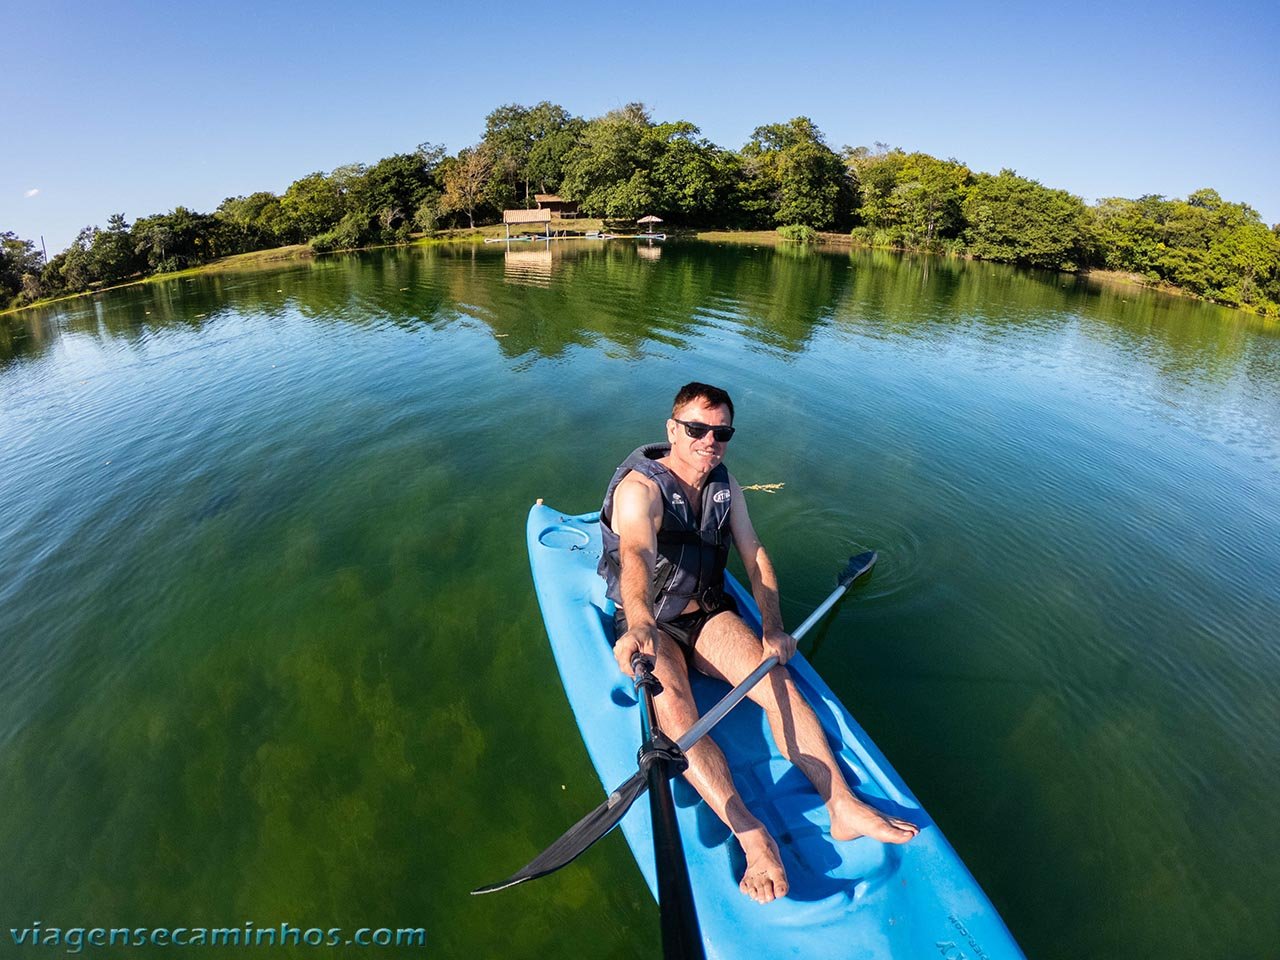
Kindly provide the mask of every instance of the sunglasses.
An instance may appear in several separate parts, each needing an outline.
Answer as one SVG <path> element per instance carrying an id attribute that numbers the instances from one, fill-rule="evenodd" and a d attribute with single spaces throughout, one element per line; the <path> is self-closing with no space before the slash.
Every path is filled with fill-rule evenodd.
<path id="1" fill-rule="evenodd" d="M 735 433 L 735 428 L 731 426 L 713 426 L 694 421 L 687 421 L 671 418 L 675 422 L 683 426 L 688 437 L 696 440 L 703 438 L 710 430 L 716 442 L 727 443 Z"/>

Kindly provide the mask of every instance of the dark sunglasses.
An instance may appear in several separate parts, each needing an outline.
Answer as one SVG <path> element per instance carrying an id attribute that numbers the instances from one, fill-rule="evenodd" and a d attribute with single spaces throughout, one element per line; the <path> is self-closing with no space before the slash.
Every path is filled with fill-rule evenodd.
<path id="1" fill-rule="evenodd" d="M 696 440 L 704 437 L 710 430 L 716 442 L 727 443 L 735 433 L 735 428 L 731 426 L 712 426 L 697 422 L 685 421 L 674 418 L 670 418 L 675 422 L 683 426 L 688 437 Z"/>

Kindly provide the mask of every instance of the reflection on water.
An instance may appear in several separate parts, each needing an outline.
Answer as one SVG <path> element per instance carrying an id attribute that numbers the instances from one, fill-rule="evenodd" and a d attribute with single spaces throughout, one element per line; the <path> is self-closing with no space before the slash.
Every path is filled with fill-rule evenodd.
<path id="1" fill-rule="evenodd" d="M 511 340 L 502 346 L 509 352 L 558 356 L 566 347 L 605 341 L 630 349 L 649 339 L 678 347 L 711 326 L 744 332 L 757 347 L 793 353 L 805 349 L 817 327 L 837 327 L 872 336 L 902 336 L 927 342 L 953 337 L 1000 340 L 1066 321 L 1082 340 L 1120 351 L 1140 350 L 1174 380 L 1220 371 L 1229 377 L 1245 363 L 1262 383 L 1275 380 L 1274 356 L 1248 347 L 1258 337 L 1275 338 L 1274 328 L 1249 315 L 1135 289 L 1093 286 L 1073 276 L 931 257 L 904 257 L 878 250 L 834 254 L 791 243 L 774 249 L 721 250 L 707 245 L 672 245 L 662 271 L 646 270 L 646 264 L 663 256 L 663 245 L 579 242 L 499 245 L 507 249 L 426 247 L 329 257 L 277 271 L 205 275 L 140 286 L 11 316 L 0 321 L 0 364 L 41 355 L 66 334 L 136 338 L 170 326 L 199 331 L 222 311 L 250 312 L 275 320 L 292 310 L 322 322 L 438 324 L 476 315 Z M 524 293 L 490 282 L 499 256 L 507 284 L 541 289 Z M 527 311 L 531 322 L 511 322 Z"/>
<path id="2" fill-rule="evenodd" d="M 508 283 L 527 284 L 549 288 L 556 256 L 549 241 L 534 249 L 515 248 L 508 244 L 504 252 L 504 276 Z"/>
<path id="3" fill-rule="evenodd" d="M 752 514 L 782 577 L 784 618 L 795 623 L 824 595 L 837 559 L 870 547 L 881 551 L 876 573 L 806 644 L 814 663 L 890 756 L 998 904 L 1031 957 L 1178 957 L 1266 955 L 1280 936 L 1277 770 L 1280 597 L 1280 335 L 1257 319 L 1203 304 L 995 265 L 863 251 L 568 242 L 541 245 L 405 248 L 142 285 L 0 320 L 0 834 L 0 901 L 18 915 L 69 925 L 91 916 L 170 925 L 282 918 L 311 925 L 426 925 L 438 956 L 654 955 L 655 914 L 624 845 L 605 843 L 563 875 L 506 901 L 461 893 L 519 863 L 600 799 L 546 651 L 520 539 L 525 509 L 539 495 L 563 509 L 591 509 L 620 457 L 658 432 L 673 388 L 691 378 L 725 383 L 739 402 L 730 466 L 744 484 L 773 485 L 776 494 L 750 493 Z"/>

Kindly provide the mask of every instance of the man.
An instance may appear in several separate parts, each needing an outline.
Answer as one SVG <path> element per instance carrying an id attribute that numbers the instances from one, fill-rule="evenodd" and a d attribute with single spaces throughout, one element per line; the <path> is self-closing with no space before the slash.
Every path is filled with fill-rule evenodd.
<path id="1" fill-rule="evenodd" d="M 599 568 L 618 607 L 615 655 L 620 670 L 632 676 L 630 660 L 637 651 L 654 657 L 663 692 L 656 700 L 659 723 L 673 740 L 694 724 L 698 715 L 689 684 L 688 667 L 736 686 L 765 658 L 776 655 L 782 665 L 796 652 L 796 641 L 782 629 L 775 572 L 751 524 L 742 489 L 721 462 L 733 433 L 733 402 L 723 389 L 693 381 L 679 390 L 666 426 L 668 442 L 639 448 L 619 467 L 607 491 L 600 518 L 605 552 Z M 749 695 L 765 712 L 779 750 L 810 779 L 829 811 L 833 840 L 846 840 L 865 835 L 887 843 L 907 843 L 919 830 L 913 823 L 884 815 L 856 798 L 846 782 L 814 712 L 780 664 Z M 748 863 L 739 888 L 763 904 L 787 893 L 787 878 L 775 841 L 740 798 L 721 750 L 706 736 L 689 750 L 686 778 L 741 843 Z M 742 558 L 762 618 L 763 636 L 759 637 L 742 621 L 722 585 L 730 540 Z"/>

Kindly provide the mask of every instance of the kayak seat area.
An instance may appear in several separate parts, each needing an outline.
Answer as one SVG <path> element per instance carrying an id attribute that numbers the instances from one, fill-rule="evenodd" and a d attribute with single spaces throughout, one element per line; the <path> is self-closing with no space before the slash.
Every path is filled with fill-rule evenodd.
<path id="1" fill-rule="evenodd" d="M 832 909 L 845 907 L 852 899 L 889 880 L 898 861 L 894 847 L 869 840 L 835 841 L 831 838 L 829 817 L 819 795 L 801 771 L 775 752 L 765 713 L 753 702 L 743 701 L 711 734 L 730 762 L 737 787 L 749 809 L 764 823 L 778 842 L 791 885 L 788 901 L 815 905 L 825 901 Z M 735 879 L 745 870 L 745 860 L 738 844 L 708 806 L 698 810 L 699 841 L 703 847 L 725 845 L 727 865 Z M 693 681 L 700 712 L 706 710 L 728 691 L 727 684 L 700 676 Z M 685 792 L 688 804 L 701 802 L 694 791 L 682 782 L 676 798 L 679 805 Z M 857 784 L 860 777 L 851 774 L 849 758 L 841 756 L 849 782 Z M 878 807 L 893 806 L 877 795 L 866 798 Z"/>
<path id="2" fill-rule="evenodd" d="M 776 751 L 765 714 L 754 702 L 745 699 L 710 734 L 725 753 L 744 801 L 777 839 L 792 886 L 786 904 L 776 904 L 782 913 L 805 904 L 805 912 L 847 909 L 851 902 L 888 882 L 900 860 L 897 848 L 869 840 L 833 841 L 826 809 L 807 777 Z M 821 692 L 811 688 L 803 674 L 793 669 L 793 678 L 815 711 L 852 787 L 867 802 L 886 812 L 914 817 L 918 809 L 896 802 L 878 782 L 870 769 L 847 748 L 847 732 Z M 697 846 L 706 854 L 715 851 L 735 884 L 745 869 L 745 857 L 728 829 L 682 777 L 672 785 L 677 809 L 691 809 L 695 821 Z M 592 577 L 583 606 L 594 626 L 583 635 L 600 637 L 607 646 L 613 640 L 615 604 L 605 596 L 603 580 Z M 690 677 L 699 711 L 704 713 L 729 691 L 727 683 L 697 674 Z M 633 711 L 638 700 L 631 680 L 616 671 L 610 650 L 606 653 L 611 674 L 610 701 L 617 707 Z M 550 538 L 560 547 L 578 547 L 577 530 L 558 530 Z M 748 623 L 758 631 L 759 625 L 748 616 Z M 734 580 L 729 589 L 743 589 Z"/>

